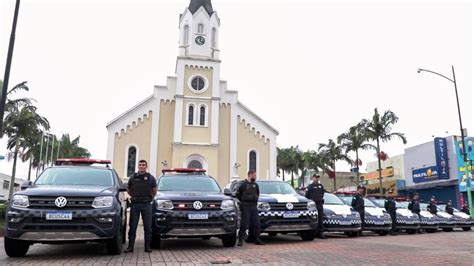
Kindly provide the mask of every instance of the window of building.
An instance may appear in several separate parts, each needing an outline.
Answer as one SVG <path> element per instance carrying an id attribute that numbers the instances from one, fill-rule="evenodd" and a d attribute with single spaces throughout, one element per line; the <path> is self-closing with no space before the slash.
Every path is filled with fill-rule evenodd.
<path id="1" fill-rule="evenodd" d="M 206 123 L 206 108 L 204 105 L 200 107 L 200 119 L 199 124 L 200 126 L 204 126 L 206 125 L 205 121 Z"/>
<path id="2" fill-rule="evenodd" d="M 6 180 L 4 180 L 3 183 L 3 189 L 7 189 L 8 191 L 9 187 L 10 182 Z"/>
<path id="3" fill-rule="evenodd" d="M 135 167 L 136 167 L 137 150 L 136 147 L 133 146 L 128 149 L 127 169 L 127 177 L 129 177 L 133 175 L 136 171 Z"/>
<path id="4" fill-rule="evenodd" d="M 203 167 L 202 163 L 200 161 L 196 160 L 193 160 L 188 163 L 188 168 L 197 168 L 202 169 Z"/>
<path id="5" fill-rule="evenodd" d="M 199 91 L 203 90 L 205 86 L 205 82 L 203 78 L 201 77 L 194 77 L 191 82 L 191 86 L 194 90 Z"/>
<path id="6" fill-rule="evenodd" d="M 249 154 L 249 169 L 247 170 L 253 170 L 257 171 L 257 153 L 254 151 L 250 151 Z"/>
<path id="7" fill-rule="evenodd" d="M 189 43 L 189 26 L 187 25 L 185 25 L 183 35 L 183 43 L 184 45 L 188 45 Z"/>
<path id="8" fill-rule="evenodd" d="M 202 24 L 198 24 L 198 33 L 201 33 L 201 35 L 204 31 L 204 25 Z"/>
<path id="9" fill-rule="evenodd" d="M 194 105 L 190 105 L 188 108 L 188 119 L 187 124 L 190 125 L 194 125 Z"/>
<path id="10" fill-rule="evenodd" d="M 216 47 L 216 36 L 217 32 L 216 28 L 213 28 L 212 31 L 211 41 L 212 47 Z"/>

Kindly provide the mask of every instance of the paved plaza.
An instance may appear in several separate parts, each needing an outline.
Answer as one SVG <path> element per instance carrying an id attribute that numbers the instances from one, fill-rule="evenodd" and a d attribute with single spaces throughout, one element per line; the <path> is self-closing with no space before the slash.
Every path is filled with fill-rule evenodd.
<path id="1" fill-rule="evenodd" d="M 33 245 L 25 258 L 8 258 L 3 249 L 3 238 L 1 242 L 0 264 L 31 265 L 128 265 L 191 265 L 232 264 L 262 264 L 285 265 L 290 264 L 307 265 L 312 264 L 335 265 L 360 264 L 421 265 L 474 265 L 474 231 L 466 232 L 457 230 L 449 233 L 441 232 L 432 234 L 388 236 L 382 237 L 374 234 L 356 238 L 351 238 L 338 234 L 330 234 L 328 240 L 317 240 L 310 242 L 303 242 L 296 235 L 280 236 L 272 238 L 264 236 L 265 246 L 258 246 L 251 244 L 247 244 L 242 247 L 223 248 L 219 239 L 203 240 L 165 240 L 161 250 L 155 250 L 150 254 L 143 252 L 143 233 L 139 232 L 140 236 L 134 253 L 115 256 L 107 256 L 105 247 L 98 244 L 48 245 Z"/>

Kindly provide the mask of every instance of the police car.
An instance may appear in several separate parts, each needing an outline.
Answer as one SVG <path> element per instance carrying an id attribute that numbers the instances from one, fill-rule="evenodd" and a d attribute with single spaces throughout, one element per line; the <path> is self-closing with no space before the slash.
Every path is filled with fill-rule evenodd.
<path id="1" fill-rule="evenodd" d="M 396 202 L 396 209 L 397 207 L 396 213 L 397 217 L 396 218 L 396 230 L 399 231 L 404 230 L 408 233 L 411 234 L 415 234 L 420 227 L 420 220 L 418 215 L 413 213 L 409 210 L 408 209 L 403 207 L 399 202 Z M 371 199 L 377 206 L 381 208 L 385 208 L 385 199 Z"/>
<path id="2" fill-rule="evenodd" d="M 423 203 L 420 203 L 420 229 L 422 229 L 429 233 L 432 233 L 438 231 L 440 221 L 438 217 L 432 214 L 424 208 L 422 207 L 424 207 Z M 400 206 L 404 208 L 408 209 L 409 202 L 404 201 L 406 202 L 399 202 Z"/>
<path id="3" fill-rule="evenodd" d="M 120 254 L 125 239 L 126 221 L 126 193 L 126 186 L 115 171 L 108 166 L 112 162 L 105 160 L 84 159 L 57 159 L 56 166 L 45 169 L 34 182 L 28 181 L 21 186 L 21 190 L 15 193 L 7 209 L 4 242 L 4 247 L 7 255 L 11 257 L 22 257 L 28 252 L 29 246 L 35 243 L 57 244 L 64 243 L 99 242 L 106 243 L 108 254 Z M 105 166 L 94 166 L 98 164 L 107 165 Z"/>
<path id="4" fill-rule="evenodd" d="M 465 231 L 467 231 L 471 230 L 471 227 L 474 226 L 474 221 L 468 214 L 464 213 L 453 207 L 454 212 L 451 218 L 454 220 L 455 226 L 455 227 L 460 228 L 461 228 Z M 438 205 L 438 211 L 444 212 L 446 207 L 446 205 Z"/>
<path id="5" fill-rule="evenodd" d="M 157 179 L 157 188 L 158 192 L 153 203 L 153 217 L 152 230 L 153 234 L 152 243 L 152 248 L 160 248 L 161 240 L 167 238 L 199 238 L 208 239 L 212 237 L 221 238 L 224 247 L 231 247 L 235 245 L 237 220 L 236 206 L 234 200 L 230 197 L 232 193 L 228 188 L 222 191 L 215 179 L 207 174 L 204 169 L 181 168 L 163 170 L 163 174 Z"/>
<path id="6" fill-rule="evenodd" d="M 376 205 L 370 199 L 364 198 L 365 213 L 364 230 L 372 231 L 379 234 L 383 236 L 388 234 L 391 229 L 392 225 L 392 221 L 390 215 L 386 212 L 384 208 L 381 208 Z M 338 197 L 342 199 L 346 205 L 351 206 L 353 197 L 345 195 L 338 195 Z"/>
<path id="7" fill-rule="evenodd" d="M 359 213 L 355 211 L 349 206 L 344 203 L 340 198 L 333 194 L 329 193 L 324 193 L 324 214 L 323 225 L 325 231 L 330 231 L 343 232 L 350 236 L 357 236 L 361 230 L 362 224 Z"/>

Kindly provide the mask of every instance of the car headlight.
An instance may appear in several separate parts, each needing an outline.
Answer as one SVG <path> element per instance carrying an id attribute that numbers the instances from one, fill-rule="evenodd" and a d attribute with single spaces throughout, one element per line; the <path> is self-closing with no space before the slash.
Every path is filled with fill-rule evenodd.
<path id="1" fill-rule="evenodd" d="M 270 203 L 264 202 L 259 202 L 258 201 L 257 206 L 260 212 L 261 211 L 269 211 L 271 208 L 269 204 Z"/>
<path id="2" fill-rule="evenodd" d="M 158 200 L 156 202 L 157 204 L 157 208 L 160 209 L 165 210 L 169 210 L 173 209 L 173 204 L 171 200 Z"/>
<path id="3" fill-rule="evenodd" d="M 307 206 L 308 210 L 311 211 L 315 211 L 317 209 L 316 206 L 315 202 L 313 201 L 308 201 Z"/>
<path id="4" fill-rule="evenodd" d="M 234 208 L 234 201 L 232 200 L 223 200 L 221 204 L 221 209 L 226 211 L 233 210 Z"/>
<path id="5" fill-rule="evenodd" d="M 20 207 L 24 208 L 29 207 L 29 201 L 28 196 L 24 195 L 15 195 L 13 196 L 12 205 L 14 207 Z"/>
<path id="6" fill-rule="evenodd" d="M 92 205 L 93 208 L 106 208 L 111 207 L 113 206 L 114 198 L 113 196 L 102 196 L 100 197 L 96 197 L 93 202 Z"/>

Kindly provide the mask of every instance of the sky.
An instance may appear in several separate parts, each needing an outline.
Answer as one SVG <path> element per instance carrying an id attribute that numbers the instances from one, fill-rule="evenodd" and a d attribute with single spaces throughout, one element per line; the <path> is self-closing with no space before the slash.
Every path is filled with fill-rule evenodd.
<path id="1" fill-rule="evenodd" d="M 459 124 L 453 83 L 433 74 L 416 72 L 418 68 L 425 68 L 452 77 L 451 66 L 455 68 L 464 127 L 473 135 L 473 5 L 471 1 L 383 0 L 373 1 L 231 0 L 213 0 L 212 4 L 220 19 L 221 80 L 227 80 L 229 89 L 237 90 L 241 101 L 280 132 L 276 142 L 280 148 L 299 145 L 302 150 L 313 149 L 344 132 L 364 118 L 371 118 L 375 108 L 393 111 L 400 119 L 392 130 L 406 134 L 408 145 L 396 140 L 382 144 L 382 149 L 390 156 L 402 154 L 406 148 L 430 141 L 436 136 L 460 135 Z M 189 0 L 22 0 L 9 87 L 27 80 L 31 91 L 23 95 L 36 99 L 39 113 L 49 119 L 54 134 L 68 133 L 73 137 L 81 135 L 80 145 L 89 149 L 94 158 L 105 158 L 107 137 L 106 124 L 153 93 L 154 85 L 166 85 L 166 77 L 174 75 L 178 44 L 178 17 L 189 4 Z M 3 78 L 15 0 L 0 0 L 0 72 Z M 375 160 L 374 150 L 361 153 L 364 164 Z M 0 173 L 11 174 L 11 162 L 0 161 Z M 18 169 L 18 177 L 26 177 L 27 167 L 23 163 Z M 5 138 L 0 141 L 0 154 L 7 154 Z M 337 169 L 350 170 L 348 165 L 340 162 Z"/>

